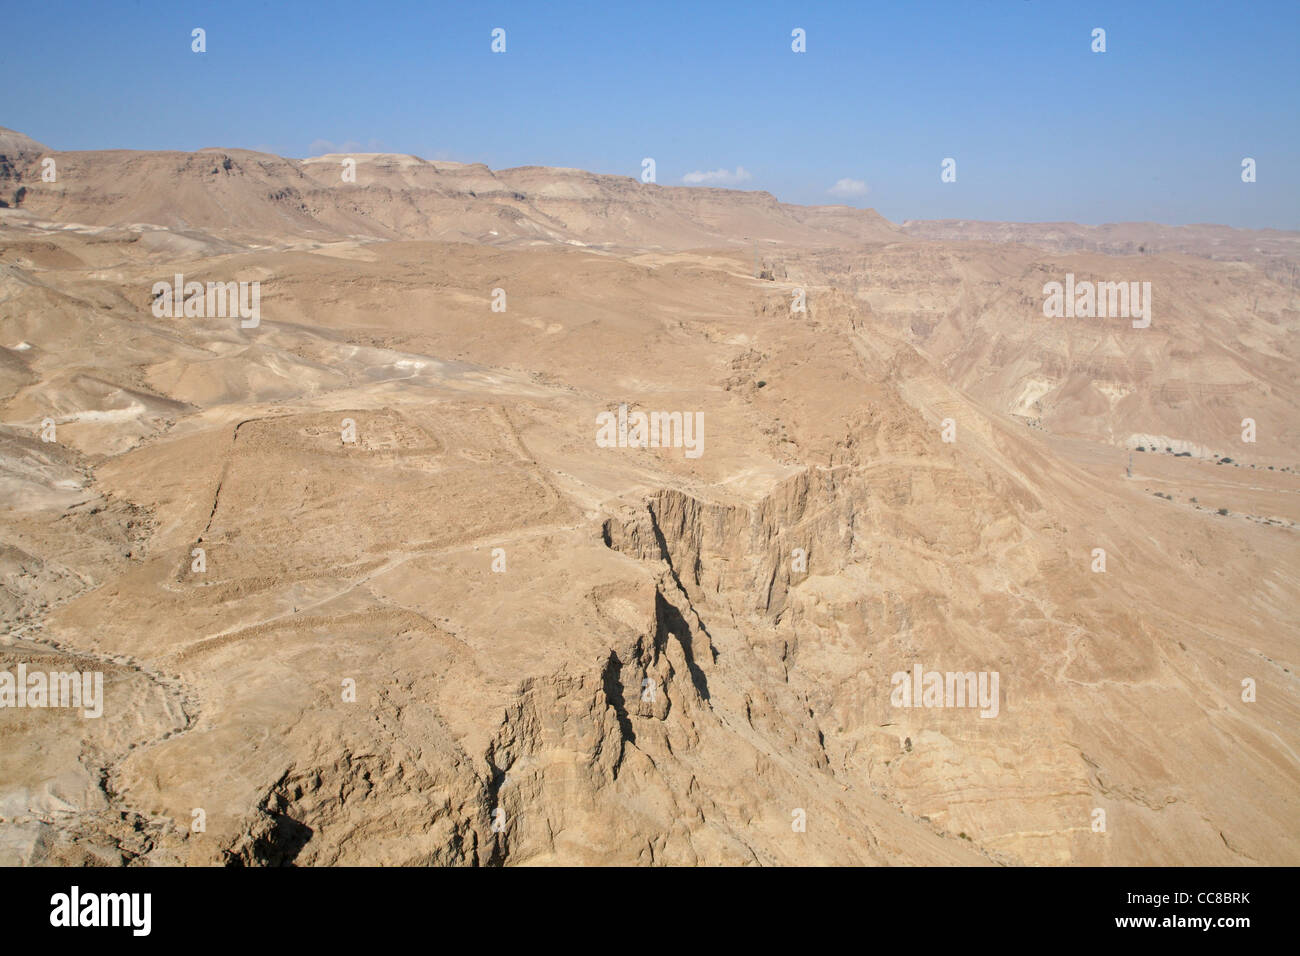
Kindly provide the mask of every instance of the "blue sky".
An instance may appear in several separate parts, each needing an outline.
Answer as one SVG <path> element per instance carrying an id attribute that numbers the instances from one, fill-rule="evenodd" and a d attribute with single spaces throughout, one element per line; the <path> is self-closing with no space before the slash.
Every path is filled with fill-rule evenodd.
<path id="1" fill-rule="evenodd" d="M 871 206 L 890 218 L 1214 222 L 1250 227 L 1300 228 L 1300 0 L 1234 3 L 995 0 L 821 3 L 423 2 L 47 1 L 7 5 L 0 69 L 0 122 L 57 149 L 247 147 L 300 157 L 334 149 L 401 152 L 506 167 L 536 163 L 639 177 L 642 157 L 655 157 L 659 184 L 680 184 L 689 173 L 728 170 L 739 189 L 767 189 L 786 202 Z M 948 156 L 957 162 L 957 182 L 940 183 L 940 163 Z M 207 53 L 190 52 L 193 27 L 207 30 Z M 1258 182 L 1241 182 L 1242 157 L 1256 159 Z M 829 193 L 840 179 L 865 184 L 866 193 Z M 791 29 L 807 31 L 807 53 L 791 52 Z M 506 54 L 489 50 L 494 27 L 506 29 Z M 1106 53 L 1090 51 L 1095 27 L 1106 29 Z"/>

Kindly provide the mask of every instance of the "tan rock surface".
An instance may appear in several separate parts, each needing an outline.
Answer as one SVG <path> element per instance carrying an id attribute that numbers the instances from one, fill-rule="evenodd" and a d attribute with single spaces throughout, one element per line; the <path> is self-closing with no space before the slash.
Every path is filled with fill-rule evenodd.
<path id="1" fill-rule="evenodd" d="M 371 864 L 1292 864 L 1300 862 L 1300 806 L 1297 291 L 1284 264 L 1300 260 L 1300 236 L 1190 226 L 1153 253 L 1125 254 L 1142 229 L 889 223 L 870 211 L 787 206 L 762 193 L 663 188 L 574 170 L 504 169 L 359 154 L 357 185 L 339 182 L 339 156 L 300 161 L 244 151 L 58 153 L 59 183 L 39 182 L 40 146 L 3 130 L 4 195 L 29 187 L 18 208 L 0 210 L 0 405 L 0 667 L 103 671 L 104 717 L 0 708 L 0 860 L 6 863 Z M 1154 320 L 1044 318 L 1042 285 L 1065 275 L 1153 283 Z M 999 714 L 891 706 L 891 675 L 913 667 L 1000 674 Z M 260 281 L 262 320 L 154 317 L 151 287 L 180 273 L 196 281 Z M 704 415 L 703 451 L 599 447 L 597 415 L 619 407 Z M 772 281 L 752 277 L 754 238 Z M 1257 421 L 1258 442 L 1241 442 L 1244 417 Z M 791 313 L 794 289 L 807 291 L 808 313 Z"/>

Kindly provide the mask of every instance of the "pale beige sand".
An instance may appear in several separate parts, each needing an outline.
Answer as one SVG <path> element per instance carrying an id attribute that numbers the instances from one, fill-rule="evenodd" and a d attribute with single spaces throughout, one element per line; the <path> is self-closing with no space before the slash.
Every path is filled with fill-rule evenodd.
<path id="1" fill-rule="evenodd" d="M 0 214 L 0 592 L 5 630 L 0 666 L 103 670 L 106 715 L 96 722 L 62 710 L 0 710 L 0 863 L 1296 864 L 1300 859 L 1297 313 L 1296 234 L 1146 227 L 891 224 L 868 211 L 790 207 L 760 193 L 664 188 L 572 170 L 502 170 L 383 155 L 358 156 L 358 184 L 339 182 L 339 156 L 300 161 L 242 151 L 58 153 L 59 183 L 39 182 L 40 146 L 0 137 L 24 201 Z M 1042 285 L 1065 275 L 1153 283 L 1154 323 L 1042 317 Z M 1000 713 L 891 707 L 890 675 L 918 663 L 940 670 L 999 672 Z M 200 281 L 261 281 L 261 327 L 221 318 L 154 318 L 150 287 L 179 273 Z M 598 448 L 595 416 L 624 402 L 646 411 L 703 412 L 704 450 Z M 774 280 L 754 279 L 752 239 Z M 808 313 L 790 313 L 794 288 L 807 290 Z M 1242 444 L 1242 418 L 1257 420 L 1258 442 Z M 1107 550 L 1107 573 L 1091 572 L 1093 548 Z M 507 290 L 507 312 L 491 311 L 492 289 Z M 194 547 L 206 549 L 206 573 L 190 571 Z M 39 440 L 44 418 L 56 421 L 57 443 Z"/>

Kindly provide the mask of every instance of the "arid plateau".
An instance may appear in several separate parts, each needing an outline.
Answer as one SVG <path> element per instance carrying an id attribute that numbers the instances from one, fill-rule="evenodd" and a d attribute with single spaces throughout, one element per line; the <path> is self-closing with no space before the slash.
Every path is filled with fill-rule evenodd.
<path id="1" fill-rule="evenodd" d="M 0 672 L 102 674 L 102 714 L 41 703 L 16 681 L 0 707 L 0 863 L 31 865 L 520 865 L 585 864 L 1300 865 L 1300 364 L 1300 233 L 1207 226 L 891 222 L 868 209 L 784 205 L 766 192 L 662 186 L 572 169 L 489 167 L 360 152 L 298 160 L 244 150 L 60 152 L 0 129 Z M 1096 308 L 1045 315 L 1045 287 L 1096 284 Z M 930 671 L 993 697 L 952 706 L 952 682 L 932 696 Z"/>

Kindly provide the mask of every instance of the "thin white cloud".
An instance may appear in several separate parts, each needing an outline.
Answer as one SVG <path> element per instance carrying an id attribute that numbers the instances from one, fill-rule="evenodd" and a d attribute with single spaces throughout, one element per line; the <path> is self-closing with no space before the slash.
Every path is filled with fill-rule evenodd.
<path id="1" fill-rule="evenodd" d="M 314 156 L 329 154 L 342 154 L 358 152 L 378 152 L 383 145 L 377 140 L 371 139 L 367 147 L 363 148 L 360 142 L 353 140 L 348 140 L 342 143 L 336 143 L 323 139 L 317 139 L 310 144 L 309 155 Z"/>
<path id="2" fill-rule="evenodd" d="M 847 178 L 842 178 L 826 191 L 830 194 L 841 197 L 858 197 L 866 195 L 868 191 L 868 186 L 864 181 Z"/>
<path id="3" fill-rule="evenodd" d="M 738 184 L 752 179 L 751 174 L 739 165 L 734 171 L 719 169 L 711 171 L 693 171 L 683 176 L 682 181 L 687 184 L 704 184 L 725 186 Z"/>

